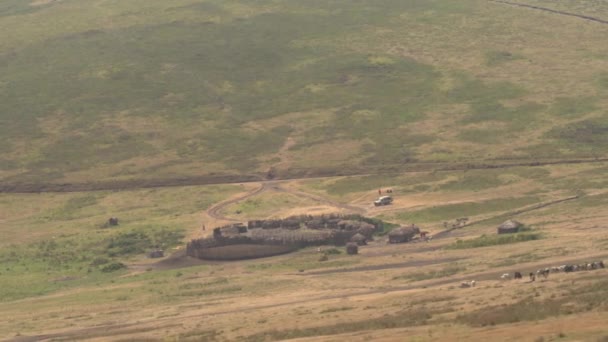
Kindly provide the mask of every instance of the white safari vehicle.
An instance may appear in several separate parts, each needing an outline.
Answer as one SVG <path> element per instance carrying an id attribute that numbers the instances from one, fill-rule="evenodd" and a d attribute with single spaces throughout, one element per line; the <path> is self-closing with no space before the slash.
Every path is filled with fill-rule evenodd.
<path id="1" fill-rule="evenodd" d="M 374 205 L 377 206 L 388 205 L 392 203 L 393 201 L 392 197 L 388 196 L 383 196 L 374 201 Z"/>

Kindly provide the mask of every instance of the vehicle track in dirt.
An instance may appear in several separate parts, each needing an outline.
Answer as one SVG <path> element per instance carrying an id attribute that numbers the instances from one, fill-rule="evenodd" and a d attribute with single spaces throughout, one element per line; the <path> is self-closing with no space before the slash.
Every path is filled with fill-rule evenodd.
<path id="1" fill-rule="evenodd" d="M 260 182 L 260 187 L 237 197 L 229 199 L 214 205 L 210 208 L 206 210 L 207 215 L 217 220 L 220 220 L 232 222 L 242 222 L 243 220 L 232 218 L 221 213 L 227 207 L 245 200 L 265 192 L 270 192 L 285 193 L 300 197 L 306 198 L 316 202 L 340 209 L 360 214 L 366 212 L 367 209 L 351 205 L 330 200 L 321 196 L 308 193 L 302 191 L 287 189 L 281 186 L 281 181 L 268 181 L 264 182 Z"/>
<path id="2" fill-rule="evenodd" d="M 598 18 L 580 14 L 562 11 L 544 7 L 522 3 L 519 3 L 502 0 L 488 0 L 491 2 L 498 3 L 506 5 L 519 7 L 532 9 L 551 13 L 566 16 L 574 17 L 603 24 L 608 24 L 608 20 Z"/>
<path id="3" fill-rule="evenodd" d="M 519 267 L 515 265 L 498 268 L 494 270 L 478 272 L 456 277 L 444 278 L 433 281 L 422 281 L 407 285 L 386 287 L 333 295 L 325 295 L 270 304 L 255 305 L 236 309 L 224 310 L 179 316 L 179 321 L 194 319 L 200 320 L 207 316 L 214 316 L 257 311 L 267 309 L 341 299 L 351 299 L 357 297 L 378 294 L 386 294 L 412 290 L 431 288 L 451 284 L 458 286 L 462 281 L 476 280 L 479 288 L 481 281 L 499 281 L 502 273 L 517 269 L 523 274 L 534 271 L 537 269 L 592 260 L 599 260 L 608 257 L 608 254 L 597 254 L 592 256 L 563 259 L 551 263 L 546 261 L 529 263 Z M 87 339 L 108 336 L 117 336 L 152 330 L 158 328 L 174 326 L 175 317 L 164 317 L 146 321 L 138 321 L 134 323 L 116 323 L 76 329 L 61 332 L 27 336 L 20 336 L 6 340 L 14 342 L 25 342 L 45 340 L 58 340 Z M 511 284 L 519 284 L 523 285 L 530 282 L 526 280 L 517 282 L 513 280 Z M 577 273 L 590 272 L 597 272 L 593 271 L 581 271 Z"/>
<path id="4" fill-rule="evenodd" d="M 220 311 L 209 313 L 209 315 L 219 315 L 250 311 L 312 302 L 337 299 L 342 299 L 373 294 L 380 294 L 433 287 L 449 284 L 457 285 L 461 282 L 473 279 L 477 281 L 484 280 L 500 280 L 500 275 L 517 268 L 523 274 L 543 268 L 556 266 L 564 264 L 571 264 L 583 262 L 587 262 L 590 260 L 601 260 L 608 257 L 608 254 L 597 254 L 592 256 L 563 259 L 555 262 L 542 261 L 530 263 L 519 267 L 516 265 L 501 267 L 494 270 L 472 273 L 458 277 L 444 278 L 433 281 L 421 281 L 410 285 L 398 286 L 360 291 L 345 294 L 331 295 L 324 295 L 318 297 L 273 304 L 255 306 L 239 309 Z M 200 317 L 200 315 L 181 316 L 180 318 L 185 318 Z M 446 257 L 443 263 L 448 264 L 454 261 Z M 413 264 L 408 267 L 420 267 L 419 265 Z M 341 269 L 337 269 L 332 273 L 337 273 Z M 582 272 L 594 272 L 592 271 L 579 271 Z M 371 270 L 365 270 L 366 273 Z"/>
<path id="5" fill-rule="evenodd" d="M 364 208 L 331 200 L 318 195 L 311 194 L 303 191 L 286 189 L 279 185 L 273 188 L 275 191 L 288 193 L 297 196 L 307 198 L 314 201 L 331 206 L 348 211 L 361 214 L 366 212 L 367 210 Z"/>
<path id="6" fill-rule="evenodd" d="M 259 188 L 255 189 L 244 194 L 240 196 L 223 201 L 216 204 L 207 209 L 206 212 L 209 216 L 215 219 L 220 220 L 235 222 L 241 222 L 242 220 L 235 219 L 222 214 L 223 209 L 228 206 L 239 202 L 262 193 L 268 190 L 270 183 L 268 182 L 261 182 Z"/>
<path id="7" fill-rule="evenodd" d="M 520 209 L 503 213 L 489 217 L 474 221 L 469 222 L 461 226 L 447 229 L 432 235 L 433 240 L 439 239 L 447 237 L 452 231 L 454 231 L 471 226 L 482 223 L 500 218 L 504 218 L 513 217 L 521 214 L 526 213 L 533 211 L 538 210 L 554 205 L 569 201 L 580 199 L 581 197 L 580 195 L 576 195 L 547 202 L 544 202 L 525 207 Z"/>
<path id="8" fill-rule="evenodd" d="M 517 167 L 534 167 L 554 165 L 585 164 L 608 163 L 608 157 L 605 158 L 592 158 L 549 160 L 540 161 L 535 160 L 499 163 L 480 161 L 453 163 L 422 162 L 394 165 L 382 165 L 378 167 L 354 167 L 348 170 L 332 170 L 328 171 L 309 169 L 295 170 L 281 174 L 274 180 L 267 180 L 264 174 L 222 175 L 211 175 L 175 178 L 139 179 L 75 183 L 26 183 L 18 182 L 12 183 L 0 182 L 0 193 L 55 193 L 126 190 L 203 185 L 267 182 L 274 182 L 278 180 L 302 180 L 344 176 L 367 176 L 393 174 L 402 174 L 424 172 L 445 172 L 492 169 L 503 169 Z"/>
<path id="9" fill-rule="evenodd" d="M 442 259 L 426 260 L 419 260 L 409 261 L 398 263 L 385 264 L 361 266 L 353 267 L 350 268 L 334 269 L 297 273 L 296 275 L 301 276 L 312 276 L 329 274 L 344 273 L 360 272 L 365 271 L 372 271 L 392 269 L 398 268 L 417 267 L 427 266 L 432 265 L 446 263 L 450 263 L 458 261 L 464 258 L 440 258 Z"/>

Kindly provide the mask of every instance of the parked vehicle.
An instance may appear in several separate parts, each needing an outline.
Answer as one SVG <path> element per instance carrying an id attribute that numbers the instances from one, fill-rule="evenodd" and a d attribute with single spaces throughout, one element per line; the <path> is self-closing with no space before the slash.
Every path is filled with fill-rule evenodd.
<path id="1" fill-rule="evenodd" d="M 374 203 L 375 206 L 379 206 L 388 205 L 392 203 L 393 201 L 392 197 L 388 196 L 381 196 L 383 197 L 379 197 Z"/>

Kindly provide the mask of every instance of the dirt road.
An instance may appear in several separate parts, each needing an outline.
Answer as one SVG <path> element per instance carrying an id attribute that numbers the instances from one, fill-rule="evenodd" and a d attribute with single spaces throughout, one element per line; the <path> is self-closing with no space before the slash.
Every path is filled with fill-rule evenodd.
<path id="1" fill-rule="evenodd" d="M 214 205 L 206 211 L 206 214 L 213 219 L 234 222 L 240 222 L 243 220 L 236 219 L 222 214 L 224 209 L 229 206 L 265 192 L 287 193 L 298 197 L 310 199 L 315 202 L 329 206 L 340 210 L 344 210 L 350 212 L 362 214 L 366 212 L 366 208 L 338 202 L 316 195 L 297 190 L 288 189 L 282 186 L 283 181 L 267 181 L 258 183 L 261 185 L 258 188 L 233 198 L 221 202 Z"/>
<path id="2" fill-rule="evenodd" d="M 490 0 L 490 2 L 498 3 L 513 6 L 532 9 L 542 11 L 559 15 L 574 17 L 603 24 L 608 24 L 608 20 L 604 20 L 599 18 L 568 12 L 556 10 L 549 8 L 532 5 L 527 4 L 501 0 Z"/>
<path id="3" fill-rule="evenodd" d="M 537 269 L 564 264 L 570 264 L 593 260 L 601 260 L 608 257 L 608 254 L 598 254 L 596 255 L 589 255 L 584 258 L 562 258 L 556 259 L 552 262 L 543 261 L 498 268 L 488 271 L 469 273 L 465 275 L 448 277 L 435 280 L 427 280 L 415 282 L 407 285 L 386 287 L 359 291 L 355 291 L 332 295 L 323 295 L 293 300 L 288 300 L 270 304 L 250 305 L 228 310 L 220 310 L 172 317 L 156 318 L 148 320 L 142 320 L 132 323 L 114 323 L 84 328 L 80 328 L 54 333 L 29 336 L 19 336 L 6 341 L 21 342 L 48 340 L 59 340 L 88 339 L 98 337 L 114 337 L 152 330 L 157 330 L 178 325 L 174 322 L 194 319 L 201 320 L 208 316 L 215 316 L 248 312 L 255 312 L 261 310 L 280 307 L 292 307 L 301 304 L 308 304 L 341 299 L 352 299 L 358 297 L 379 294 L 387 294 L 412 290 L 432 288 L 450 284 L 457 287 L 462 281 L 477 280 L 478 287 L 483 285 L 483 281 L 499 281 L 501 274 L 511 271 L 516 268 L 524 274 Z M 510 282 L 524 285 L 530 281 L 524 280 Z M 578 273 L 585 273 L 597 271 L 581 271 L 568 275 L 574 277 Z M 451 259 L 444 259 L 442 263 L 451 263 Z M 420 267 L 412 264 L 407 267 Z M 370 272 L 362 268 L 362 272 Z"/>
<path id="4" fill-rule="evenodd" d="M 94 182 L 72 183 L 12 183 L 4 182 L 0 183 L 0 193 L 42 193 L 65 192 L 80 192 L 118 190 L 131 190 L 136 189 L 201 185 L 267 182 L 265 174 L 242 174 L 240 175 L 209 175 L 172 178 L 133 179 L 125 180 L 111 180 Z M 300 180 L 344 176 L 363 176 L 389 174 L 400 174 L 431 171 L 440 172 L 444 171 L 448 172 L 455 171 L 510 168 L 515 167 L 533 167 L 553 165 L 608 163 L 608 158 L 581 158 L 579 159 L 541 160 L 527 160 L 499 163 L 492 161 L 476 161 L 456 163 L 423 162 L 393 165 L 381 165 L 377 167 L 366 166 L 362 167 L 353 167 L 347 170 L 342 169 L 326 171 L 316 170 L 297 170 L 280 174 L 277 179 L 284 180 Z"/>

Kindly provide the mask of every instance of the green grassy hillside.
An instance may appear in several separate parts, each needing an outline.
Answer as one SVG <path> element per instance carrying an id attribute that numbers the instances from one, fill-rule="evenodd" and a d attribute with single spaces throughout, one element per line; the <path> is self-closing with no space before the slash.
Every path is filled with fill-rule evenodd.
<path id="1" fill-rule="evenodd" d="M 452 161 L 605 156 L 607 150 L 608 46 L 604 44 L 608 25 L 536 10 L 477 0 L 272 1 L 112 0 L 10 1 L 0 3 L 0 89 L 0 179 L 4 182 L 82 182 L 115 179 L 182 177 L 216 174 L 264 173 L 272 167 L 282 173 L 402 164 L 414 161 Z M 587 14 L 581 1 L 560 2 L 558 9 Z M 595 17 L 608 18 L 608 8 L 589 1 Z M 532 1 L 537 6 L 551 6 L 554 2 Z"/>

